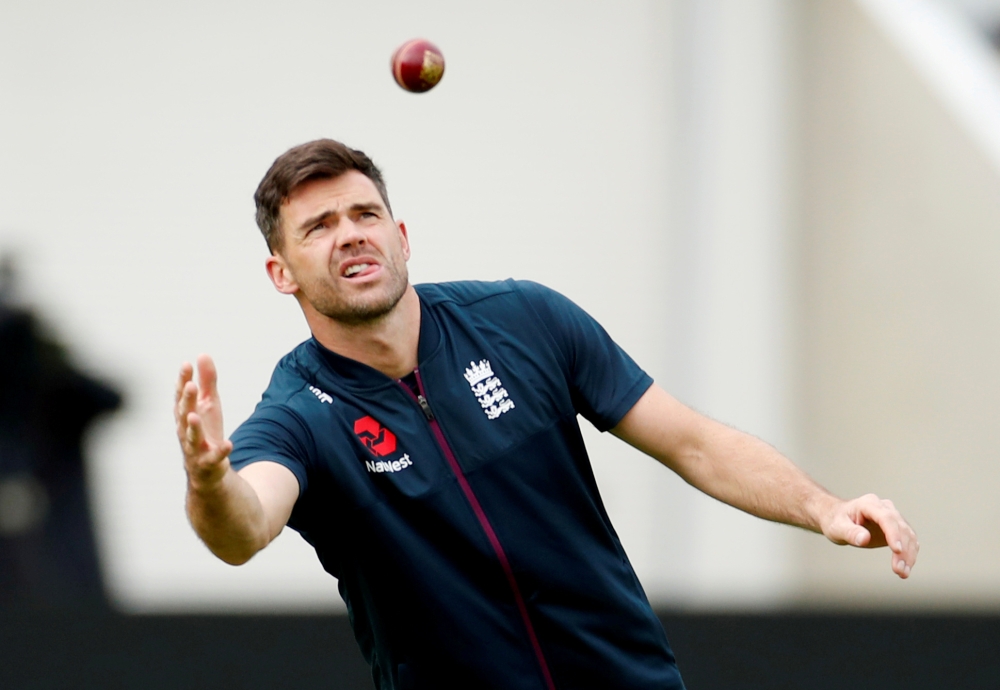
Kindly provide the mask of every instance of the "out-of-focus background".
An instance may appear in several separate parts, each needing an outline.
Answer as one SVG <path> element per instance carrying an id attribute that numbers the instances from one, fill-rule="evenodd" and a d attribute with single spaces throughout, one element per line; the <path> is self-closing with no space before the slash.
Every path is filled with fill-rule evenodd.
<path id="1" fill-rule="evenodd" d="M 76 509 L 92 520 L 94 551 L 110 609 L 128 614 L 335 613 L 344 610 L 335 587 L 303 540 L 289 530 L 247 566 L 233 569 L 210 556 L 183 517 L 184 481 L 170 413 L 178 364 L 204 351 L 215 356 L 229 430 L 250 415 L 279 357 L 309 335 L 296 304 L 274 292 L 263 271 L 266 248 L 253 222 L 252 193 L 271 160 L 293 144 L 328 135 L 367 151 L 384 170 L 394 210 L 411 231 L 413 281 L 527 278 L 558 288 L 592 313 L 659 382 L 689 405 L 773 443 L 838 495 L 878 494 L 893 499 L 921 535 L 922 551 L 912 578 L 903 583 L 890 573 L 888 553 L 840 549 L 820 537 L 748 517 L 697 494 L 654 462 L 589 428 L 587 437 L 608 510 L 653 605 L 682 615 L 777 614 L 788 610 L 895 615 L 995 615 L 1000 607 L 1000 508 L 994 497 L 1000 484 L 1000 52 L 1000 0 L 516 0 L 498 5 L 451 1 L 91 2 L 5 0 L 0 11 L 0 255 L 10 268 L 0 294 L 0 316 L 31 314 L 32 336 L 59 350 L 61 367 L 115 397 L 78 424 L 73 462 L 89 498 Z M 0 460 L 0 549 L 22 548 L 62 505 L 51 487 L 10 452 Z M 444 80 L 428 94 L 406 94 L 392 80 L 387 61 L 396 45 L 419 35 L 436 42 L 448 60 Z M 17 388 L 3 409 L 16 437 Z"/>

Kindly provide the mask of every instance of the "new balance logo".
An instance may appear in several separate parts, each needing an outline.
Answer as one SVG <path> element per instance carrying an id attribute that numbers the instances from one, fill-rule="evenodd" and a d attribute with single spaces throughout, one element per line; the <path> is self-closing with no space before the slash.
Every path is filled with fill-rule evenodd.
<path id="1" fill-rule="evenodd" d="M 322 403 L 332 404 L 332 397 L 326 393 L 314 386 L 310 385 L 308 388 L 319 400 Z"/>

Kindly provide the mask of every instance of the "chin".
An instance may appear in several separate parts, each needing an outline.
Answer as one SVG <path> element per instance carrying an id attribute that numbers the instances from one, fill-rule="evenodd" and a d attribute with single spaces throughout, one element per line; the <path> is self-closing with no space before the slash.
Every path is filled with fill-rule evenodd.
<path id="1" fill-rule="evenodd" d="M 402 297 L 402 293 L 398 296 L 394 295 L 374 297 L 352 301 L 322 302 L 311 302 L 314 310 L 332 320 L 351 325 L 358 325 L 375 322 L 384 318 L 395 309 Z"/>

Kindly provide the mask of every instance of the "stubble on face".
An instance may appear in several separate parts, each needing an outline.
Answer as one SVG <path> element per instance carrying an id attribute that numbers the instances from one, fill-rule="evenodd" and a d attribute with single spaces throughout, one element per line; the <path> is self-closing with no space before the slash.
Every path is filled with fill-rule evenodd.
<path id="1" fill-rule="evenodd" d="M 386 261 L 381 265 L 386 279 L 375 285 L 370 286 L 359 294 L 348 294 L 339 290 L 328 280 L 312 280 L 300 285 L 302 294 L 315 311 L 336 322 L 351 326 L 371 325 L 386 317 L 393 310 L 405 293 L 408 285 L 408 272 L 406 264 L 401 256 L 383 257 Z"/>

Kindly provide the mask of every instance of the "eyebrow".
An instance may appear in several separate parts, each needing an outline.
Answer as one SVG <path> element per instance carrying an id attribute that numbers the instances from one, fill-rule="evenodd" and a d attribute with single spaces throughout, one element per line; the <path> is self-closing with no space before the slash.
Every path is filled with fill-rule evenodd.
<path id="1" fill-rule="evenodd" d="M 297 231 L 302 231 L 310 228 L 331 216 L 335 216 L 339 214 L 338 210 L 330 209 L 326 209 L 306 219 L 298 226 Z M 383 206 L 375 202 L 355 203 L 347 209 L 348 213 L 358 213 L 370 211 L 384 211 Z"/>

